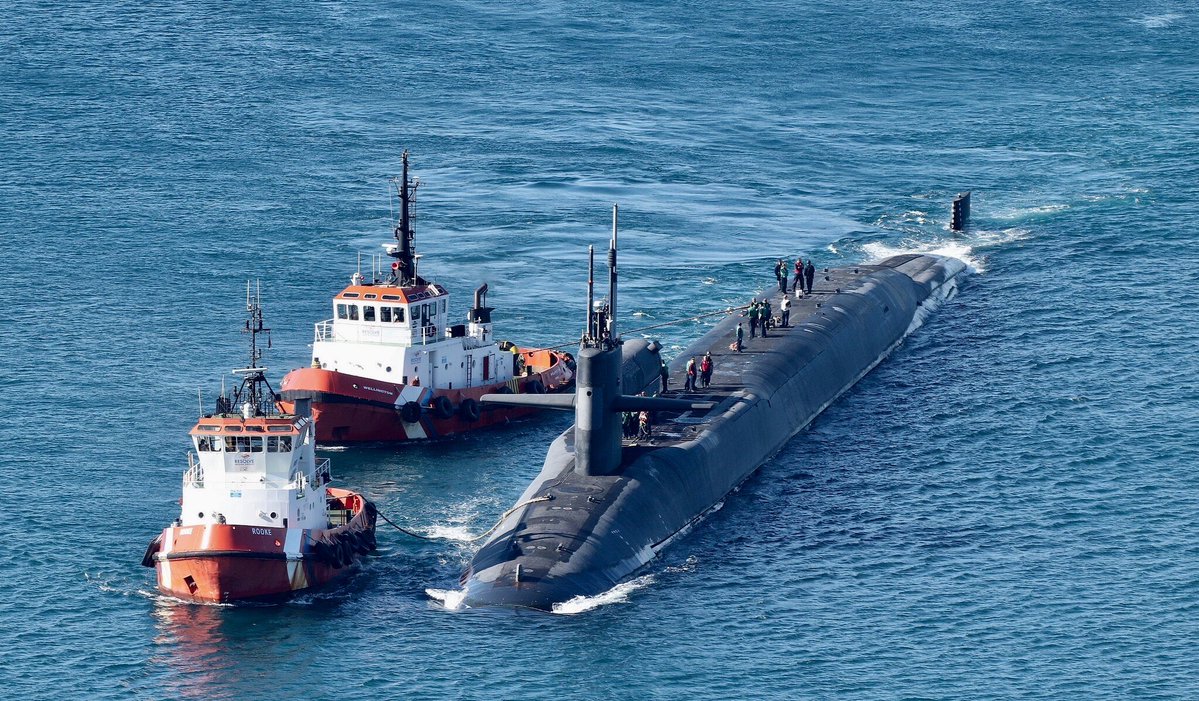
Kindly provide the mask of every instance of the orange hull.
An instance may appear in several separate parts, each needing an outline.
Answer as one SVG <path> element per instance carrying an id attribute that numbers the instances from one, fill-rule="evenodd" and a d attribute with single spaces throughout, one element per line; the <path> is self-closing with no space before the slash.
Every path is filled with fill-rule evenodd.
<path id="1" fill-rule="evenodd" d="M 189 601 L 211 603 L 281 599 L 327 583 L 344 572 L 366 552 L 374 549 L 375 507 L 355 493 L 328 487 L 329 496 L 354 513 L 348 523 L 334 528 L 319 530 L 222 524 L 209 524 L 167 527 L 153 544 L 147 556 L 156 568 L 159 590 L 168 595 Z"/>
<path id="2" fill-rule="evenodd" d="M 568 391 L 573 388 L 573 373 L 561 357 L 551 362 L 549 351 L 525 354 L 550 365 L 540 372 L 505 383 L 458 390 L 423 388 L 369 379 L 319 368 L 306 368 L 294 370 L 287 374 L 281 384 L 282 408 L 293 412 L 295 399 L 310 399 L 319 443 L 340 443 L 433 439 L 501 424 L 538 413 L 537 409 L 478 404 L 479 396 L 503 390 L 525 392 L 545 391 L 554 392 Z M 421 407 L 417 421 L 407 421 L 401 411 L 402 405 L 413 401 Z M 472 403 L 477 413 L 468 411 L 463 407 Z M 443 401 L 443 411 L 439 412 L 436 404 Z"/>

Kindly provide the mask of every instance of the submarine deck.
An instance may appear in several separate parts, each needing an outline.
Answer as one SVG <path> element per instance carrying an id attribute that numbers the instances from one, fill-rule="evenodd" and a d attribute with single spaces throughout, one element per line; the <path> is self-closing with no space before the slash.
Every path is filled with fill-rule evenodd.
<path id="1" fill-rule="evenodd" d="M 777 290 L 759 294 L 758 298 L 770 299 L 772 317 L 781 317 L 780 305 L 784 296 L 790 296 L 792 303 L 788 326 L 774 326 L 765 338 L 759 333 L 752 339 L 745 307 L 740 307 L 716 325 L 716 333 L 705 336 L 709 343 L 698 342 L 684 350 L 670 365 L 668 391 L 658 396 L 713 402 L 712 408 L 706 410 L 674 411 L 659 411 L 654 413 L 649 437 L 624 438 L 622 463 L 626 465 L 648 452 L 694 439 L 706 423 L 722 415 L 740 392 L 746 389 L 745 375 L 760 356 L 770 353 L 783 343 L 783 339 L 797 332 L 806 319 L 815 314 L 834 294 L 853 288 L 866 274 L 888 266 L 861 265 L 848 268 L 826 268 L 819 272 L 813 282 L 812 292 L 799 297 Z M 694 355 L 697 366 L 705 352 L 712 353 L 713 371 L 710 385 L 695 392 L 683 393 L 687 360 Z M 744 334 L 741 353 L 732 350 L 738 322 L 743 322 Z"/>

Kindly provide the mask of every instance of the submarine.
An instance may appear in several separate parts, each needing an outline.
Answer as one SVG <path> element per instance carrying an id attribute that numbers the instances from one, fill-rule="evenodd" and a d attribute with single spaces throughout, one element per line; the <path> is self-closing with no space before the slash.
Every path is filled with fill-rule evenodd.
<path id="1" fill-rule="evenodd" d="M 614 206 L 608 254 L 608 300 L 594 303 L 594 251 L 589 266 L 586 324 L 577 356 L 576 392 L 572 395 L 483 395 L 482 402 L 575 411 L 575 423 L 550 444 L 542 469 L 473 558 L 462 576 L 462 604 L 468 607 L 510 607 L 550 611 L 573 598 L 600 595 L 631 576 L 719 504 L 773 454 L 886 357 L 941 302 L 954 296 L 967 267 L 960 259 L 930 254 L 899 254 L 875 264 L 823 270 L 810 293 L 793 301 L 788 327 L 775 326 L 768 337 L 746 338 L 739 353 L 734 342 L 740 315 L 732 313 L 678 355 L 670 366 L 671 385 L 681 386 L 686 359 L 711 352 L 715 369 L 709 386 L 694 393 L 658 395 L 660 344 L 642 339 L 622 341 L 616 326 L 618 209 Z M 649 410 L 655 415 L 649 437 L 626 438 L 622 430 L 622 412 Z"/>

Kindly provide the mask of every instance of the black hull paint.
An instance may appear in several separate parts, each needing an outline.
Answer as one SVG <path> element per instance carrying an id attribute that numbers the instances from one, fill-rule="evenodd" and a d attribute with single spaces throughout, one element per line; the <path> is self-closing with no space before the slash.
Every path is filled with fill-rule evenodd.
<path id="1" fill-rule="evenodd" d="M 911 255 L 894 257 L 880 264 L 822 273 L 813 294 L 795 303 L 789 328 L 773 330 L 769 339 L 747 339 L 741 354 L 729 351 L 739 317 L 728 318 L 677 357 L 671 385 L 682 386 L 681 368 L 688 358 L 711 351 L 717 362 L 712 385 L 698 395 L 717 403 L 712 410 L 663 413 L 649 441 L 625 442 L 621 469 L 614 475 L 580 475 L 574 469 L 574 430 L 568 430 L 551 444 L 542 471 L 521 498 L 552 497 L 512 513 L 475 556 L 464 578 L 466 606 L 513 606 L 546 610 L 577 596 L 592 596 L 608 590 L 649 561 L 680 532 L 705 514 L 839 396 L 881 361 L 922 318 L 922 304 L 951 295 L 964 265 L 957 259 Z"/>

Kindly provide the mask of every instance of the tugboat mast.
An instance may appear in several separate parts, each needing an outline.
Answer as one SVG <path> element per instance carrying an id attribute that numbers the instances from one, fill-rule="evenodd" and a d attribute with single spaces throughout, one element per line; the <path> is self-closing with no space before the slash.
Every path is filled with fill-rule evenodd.
<path id="1" fill-rule="evenodd" d="M 408 151 L 404 150 L 402 156 L 402 178 L 397 182 L 393 177 L 392 182 L 396 185 L 400 198 L 401 207 L 400 220 L 394 230 L 397 246 L 388 246 L 388 253 L 397 260 L 392 266 L 395 283 L 402 287 L 412 286 L 425 283 L 417 274 L 416 264 L 418 258 L 414 249 L 414 232 L 412 226 L 411 205 L 415 198 L 415 191 L 419 185 L 419 181 L 409 183 Z"/>
<path id="2" fill-rule="evenodd" d="M 267 334 L 267 347 L 271 348 L 270 329 L 264 326 L 261 302 L 261 284 L 252 296 L 249 280 L 247 281 L 246 304 L 247 317 L 242 332 L 250 334 L 250 362 L 247 368 L 233 369 L 233 374 L 242 376 L 242 381 L 230 400 L 222 396 L 218 401 L 218 413 L 233 413 L 240 412 L 245 419 L 255 416 L 276 414 L 279 398 L 271 386 L 265 375 L 267 368 L 257 365 L 263 354 L 262 349 L 258 347 L 257 336 L 261 333 Z"/>

